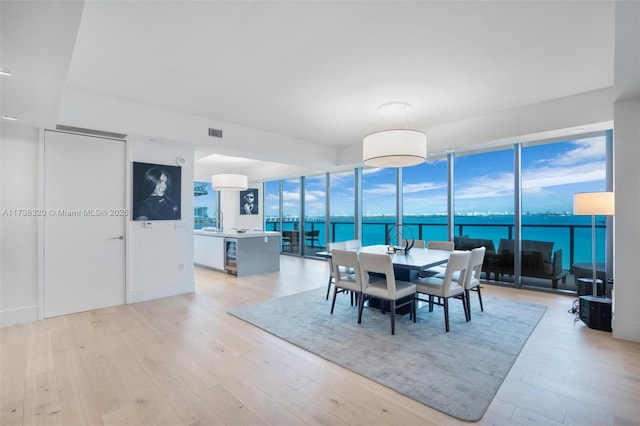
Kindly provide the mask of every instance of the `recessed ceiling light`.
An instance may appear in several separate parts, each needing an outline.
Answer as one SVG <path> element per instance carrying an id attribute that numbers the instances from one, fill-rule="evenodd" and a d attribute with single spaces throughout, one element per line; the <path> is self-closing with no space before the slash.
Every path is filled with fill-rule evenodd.
<path id="1" fill-rule="evenodd" d="M 11 71 L 7 69 L 1 68 L 0 69 L 0 75 L 9 76 L 11 76 Z"/>
<path id="2" fill-rule="evenodd" d="M 455 153 L 455 149 L 448 149 L 447 148 L 446 153 Z"/>
<path id="3" fill-rule="evenodd" d="M 577 132 L 581 132 L 585 131 L 585 128 L 583 127 L 577 127 L 576 129 L 575 127 L 573 131 L 577 133 Z"/>
<path id="4" fill-rule="evenodd" d="M 19 119 L 16 117 L 6 115 L 2 115 L 2 119 L 12 121 L 16 121 Z"/>

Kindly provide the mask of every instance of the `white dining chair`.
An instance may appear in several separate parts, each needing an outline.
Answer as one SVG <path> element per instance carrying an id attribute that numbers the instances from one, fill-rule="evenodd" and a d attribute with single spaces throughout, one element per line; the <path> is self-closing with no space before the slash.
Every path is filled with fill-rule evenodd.
<path id="1" fill-rule="evenodd" d="M 332 284 L 335 280 L 332 258 L 333 257 L 329 257 L 329 267 L 330 267 L 328 284 L 327 289 L 326 296 L 326 300 L 328 300 Z M 347 248 L 344 242 L 332 242 L 327 244 L 326 249 L 330 253 L 335 249 L 343 250 Z"/>
<path id="2" fill-rule="evenodd" d="M 357 249 L 362 247 L 362 243 L 360 239 L 351 239 L 353 240 L 348 240 L 344 242 L 347 250 L 352 249 Z"/>
<path id="3" fill-rule="evenodd" d="M 391 334 L 395 335 L 395 315 L 396 309 L 403 306 L 410 305 L 411 318 L 415 321 L 415 299 L 416 285 L 412 283 L 395 279 L 393 264 L 390 256 L 385 254 L 363 253 L 359 253 L 359 261 L 362 283 L 362 290 L 358 304 L 358 323 L 361 323 L 363 307 L 365 298 L 375 298 L 389 302 L 390 306 L 391 330 Z M 407 300 L 398 303 L 402 298 Z"/>
<path id="4" fill-rule="evenodd" d="M 468 320 L 471 320 L 470 297 L 471 290 L 477 292 L 481 311 L 484 312 L 482 298 L 481 294 L 480 277 L 486 251 L 486 247 L 485 246 L 473 249 L 472 248 L 469 262 L 469 266 L 466 273 L 465 280 L 465 295 L 467 306 Z"/>
<path id="5" fill-rule="evenodd" d="M 351 292 L 356 295 L 358 300 L 362 290 L 361 279 L 361 273 L 358 262 L 358 253 L 350 250 L 344 250 L 334 249 L 330 251 L 333 265 L 334 284 L 334 288 L 331 309 L 331 314 L 333 314 L 337 294 L 341 292 Z"/>
<path id="6" fill-rule="evenodd" d="M 452 252 L 449 257 L 443 278 L 431 277 L 418 278 L 415 282 L 416 286 L 416 300 L 427 301 L 429 304 L 429 312 L 433 312 L 433 304 L 442 305 L 444 310 L 445 330 L 449 333 L 449 299 L 458 296 L 462 301 L 466 321 L 468 318 L 464 284 L 465 275 L 469 264 L 470 252 Z M 459 274 L 459 281 L 454 281 L 453 278 L 455 272 Z M 421 293 L 428 296 L 428 300 L 419 298 Z M 436 296 L 438 300 L 434 300 Z"/>
<path id="7" fill-rule="evenodd" d="M 473 248 L 470 252 L 469 264 L 465 276 L 464 281 L 465 295 L 467 307 L 467 321 L 471 320 L 470 299 L 470 294 L 472 290 L 478 293 L 480 307 L 482 312 L 484 312 L 480 286 L 480 275 L 482 272 L 482 268 L 486 251 L 486 247 Z M 454 272 L 452 279 L 455 281 L 459 282 L 460 278 L 459 272 Z M 444 278 L 444 273 L 434 276 L 438 278 Z"/>
<path id="8" fill-rule="evenodd" d="M 428 249 L 454 251 L 454 243 L 450 241 L 428 241 L 426 245 L 427 250 Z M 444 265 L 440 265 L 425 269 L 420 270 L 419 275 L 421 277 L 425 277 L 434 276 L 438 274 L 444 273 L 446 266 Z"/>

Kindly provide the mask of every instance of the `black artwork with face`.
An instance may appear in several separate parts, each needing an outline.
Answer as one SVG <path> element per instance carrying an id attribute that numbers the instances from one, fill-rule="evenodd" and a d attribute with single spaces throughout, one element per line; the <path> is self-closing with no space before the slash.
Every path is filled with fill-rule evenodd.
<path id="1" fill-rule="evenodd" d="M 259 213 L 258 200 L 258 189 L 248 189 L 240 192 L 240 215 L 246 215 L 250 214 L 254 215 Z"/>
<path id="2" fill-rule="evenodd" d="M 141 163 L 134 163 L 134 200 L 133 220 L 180 220 L 180 177 L 181 167 Z"/>

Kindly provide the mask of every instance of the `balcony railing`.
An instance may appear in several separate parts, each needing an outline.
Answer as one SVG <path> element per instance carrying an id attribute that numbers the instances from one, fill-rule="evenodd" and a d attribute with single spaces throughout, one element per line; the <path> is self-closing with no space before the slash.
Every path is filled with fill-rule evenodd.
<path id="1" fill-rule="evenodd" d="M 591 225 L 571 224 L 522 224 L 522 238 L 529 240 L 554 241 L 554 250 L 563 249 L 563 269 L 569 269 L 571 265 L 577 262 L 591 262 Z M 455 225 L 455 235 L 462 236 L 467 235 L 472 238 L 492 239 L 497 250 L 500 239 L 513 239 L 515 225 L 511 224 L 464 223 Z M 424 240 L 446 239 L 447 225 L 435 223 L 410 223 L 403 226 L 412 230 L 413 238 Z M 384 244 L 389 231 L 394 224 L 387 222 L 363 222 L 363 244 Z M 353 235 L 354 222 L 346 220 L 330 220 L 330 241 L 337 241 L 351 238 L 340 238 L 341 233 Z M 596 224 L 597 240 L 596 245 L 598 262 L 603 262 L 605 254 L 605 236 L 606 224 Z M 306 222 L 306 231 L 313 230 L 320 230 L 318 238 L 320 246 L 326 246 L 325 222 L 317 220 Z M 300 224 L 299 219 L 287 219 L 282 221 L 284 230 L 299 230 Z M 266 230 L 278 231 L 279 221 L 266 221 Z"/>

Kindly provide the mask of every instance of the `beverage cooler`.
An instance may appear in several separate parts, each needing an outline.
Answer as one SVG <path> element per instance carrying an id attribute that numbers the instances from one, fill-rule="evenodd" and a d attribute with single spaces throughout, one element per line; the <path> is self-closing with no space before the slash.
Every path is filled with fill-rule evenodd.
<path id="1" fill-rule="evenodd" d="M 237 239 L 233 238 L 225 238 L 225 255 L 224 266 L 226 271 L 233 274 L 237 274 Z"/>

